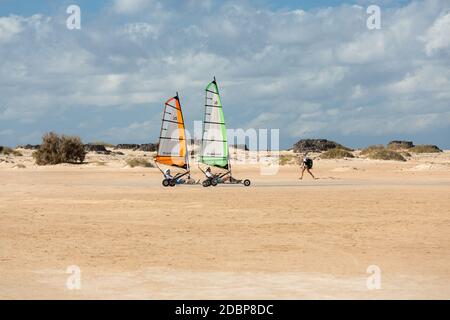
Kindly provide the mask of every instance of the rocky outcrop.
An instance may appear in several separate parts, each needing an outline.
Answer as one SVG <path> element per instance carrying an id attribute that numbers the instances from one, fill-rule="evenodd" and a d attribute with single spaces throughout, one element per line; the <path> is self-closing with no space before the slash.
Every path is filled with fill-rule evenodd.
<path id="1" fill-rule="evenodd" d="M 116 145 L 115 149 L 119 149 L 132 150 L 134 151 L 139 149 L 140 147 L 140 145 L 138 144 L 120 144 Z"/>
<path id="2" fill-rule="evenodd" d="M 104 145 L 92 144 L 88 144 L 84 145 L 85 152 L 95 152 L 99 154 L 109 154 L 112 152 L 108 150 L 107 150 Z"/>
<path id="3" fill-rule="evenodd" d="M 153 152 L 157 151 L 158 145 L 159 144 L 149 143 L 147 144 L 141 144 L 139 148 L 140 151 Z"/>
<path id="4" fill-rule="evenodd" d="M 353 150 L 335 142 L 325 139 L 302 139 L 293 145 L 293 151 L 297 153 L 314 152 L 321 152 L 337 148 L 349 151 Z"/>
<path id="5" fill-rule="evenodd" d="M 412 148 L 408 149 L 408 151 L 415 153 L 437 153 L 444 152 L 438 146 L 434 145 L 417 145 Z"/>
<path id="6" fill-rule="evenodd" d="M 157 150 L 158 146 L 158 144 L 150 143 L 146 143 L 148 144 L 119 144 L 114 148 L 117 149 L 123 149 L 127 150 L 140 151 L 153 152 Z"/>
<path id="7" fill-rule="evenodd" d="M 409 149 L 414 147 L 414 145 L 412 141 L 394 140 L 390 142 L 389 142 L 387 146 L 390 149 Z"/>
<path id="8" fill-rule="evenodd" d="M 35 145 L 28 144 L 24 145 L 20 145 L 16 147 L 18 148 L 30 150 L 38 150 L 40 147 L 40 145 Z"/>

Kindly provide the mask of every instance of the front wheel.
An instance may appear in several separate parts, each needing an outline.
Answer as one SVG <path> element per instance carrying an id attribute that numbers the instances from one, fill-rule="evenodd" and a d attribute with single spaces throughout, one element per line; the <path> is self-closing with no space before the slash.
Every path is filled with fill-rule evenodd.
<path id="1" fill-rule="evenodd" d="M 170 180 L 169 184 L 172 188 L 173 187 L 176 185 L 176 181 L 174 180 Z"/>
<path id="2" fill-rule="evenodd" d="M 170 183 L 168 179 L 164 179 L 162 182 L 162 184 L 164 187 L 168 187 Z"/>
<path id="3" fill-rule="evenodd" d="M 202 186 L 205 187 L 209 187 L 211 183 L 209 180 L 206 180 L 202 182 Z"/>
<path id="4" fill-rule="evenodd" d="M 249 179 L 245 179 L 247 180 L 244 180 L 243 184 L 245 184 L 243 185 L 247 187 L 250 186 L 251 182 Z"/>
<path id="5" fill-rule="evenodd" d="M 217 186 L 218 182 L 217 179 L 212 179 L 210 183 L 211 183 L 212 186 Z"/>

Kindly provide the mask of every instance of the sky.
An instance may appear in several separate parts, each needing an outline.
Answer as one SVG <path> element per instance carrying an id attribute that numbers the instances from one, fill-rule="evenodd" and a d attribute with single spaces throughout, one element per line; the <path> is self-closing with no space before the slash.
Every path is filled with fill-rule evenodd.
<path id="1" fill-rule="evenodd" d="M 49 131 L 80 136 L 84 142 L 103 141 L 114 143 L 145 143 L 157 141 L 164 102 L 179 91 L 188 130 L 194 128 L 194 121 L 203 119 L 205 86 L 216 76 L 220 89 L 228 128 L 280 129 L 280 147 L 287 148 L 301 138 L 327 138 L 355 148 L 375 144 L 383 144 L 395 139 L 411 140 L 417 143 L 435 144 L 450 150 L 450 0 L 409 1 L 375 0 L 258 1 L 174 0 L 49 1 L 0 0 L 0 145 L 37 144 L 44 133 Z M 71 30 L 66 27 L 67 7 L 76 3 L 81 9 L 81 30 Z M 372 30 L 367 27 L 367 6 L 377 4 L 381 10 L 381 28 Z"/>

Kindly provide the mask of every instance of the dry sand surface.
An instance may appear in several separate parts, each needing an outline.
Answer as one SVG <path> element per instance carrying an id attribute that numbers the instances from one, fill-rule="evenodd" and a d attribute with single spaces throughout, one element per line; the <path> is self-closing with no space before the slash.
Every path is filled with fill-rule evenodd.
<path id="1" fill-rule="evenodd" d="M 162 188 L 161 175 L 155 168 L 125 168 L 125 159 L 130 153 L 123 156 L 88 155 L 88 164 L 35 167 L 28 151 L 23 150 L 24 157 L 3 157 L 0 168 L 0 298 L 46 299 L 113 298 L 125 299 L 232 298 L 306 299 L 311 298 L 450 298 L 450 151 L 441 154 L 415 156 L 407 162 L 375 161 L 362 159 L 342 160 L 316 160 L 314 172 L 320 179 L 313 181 L 308 175 L 300 182 L 298 166 L 281 166 L 277 175 L 261 175 L 259 165 L 235 165 L 235 176 L 253 179 L 251 187 L 221 185 L 216 187 L 186 186 Z M 68 290 L 66 284 L 69 274 L 65 272 L 70 265 L 80 266 L 81 274 L 81 290 Z M 369 265 L 377 265 L 381 271 L 381 290 L 369 290 L 366 284 Z M 200 173 L 195 169 L 193 176 L 200 178 Z M 17 163 L 23 163 L 26 168 L 18 168 Z"/>

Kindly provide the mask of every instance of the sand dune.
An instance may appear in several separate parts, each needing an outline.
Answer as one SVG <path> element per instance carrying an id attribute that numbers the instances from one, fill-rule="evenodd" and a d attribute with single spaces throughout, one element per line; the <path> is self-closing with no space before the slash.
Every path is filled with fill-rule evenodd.
<path id="1" fill-rule="evenodd" d="M 259 165 L 235 163 L 236 176 L 252 178 L 252 187 L 222 186 L 207 188 L 199 186 L 178 186 L 174 188 L 162 188 L 159 170 L 152 168 L 126 168 L 126 159 L 130 157 L 144 157 L 144 152 L 123 151 L 124 156 L 88 154 L 86 165 L 35 166 L 29 150 L 22 150 L 23 157 L 2 157 L 0 164 L 0 210 L 1 260 L 0 298 L 90 298 L 154 299 L 166 298 L 450 298 L 450 169 L 450 152 L 434 155 L 413 156 L 408 162 L 378 161 L 363 159 L 341 160 L 315 160 L 314 172 L 320 179 L 313 181 L 308 175 L 300 182 L 298 167 L 293 165 L 281 166 L 276 175 L 262 175 Z M 381 290 L 369 290 L 366 285 L 367 267 L 376 264 L 382 271 Z M 71 264 L 81 268 L 81 290 L 67 290 L 67 269 Z M 194 167 L 193 176 L 200 178 L 200 172 Z"/>

